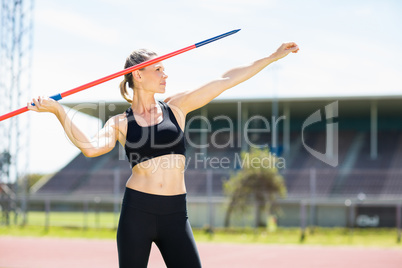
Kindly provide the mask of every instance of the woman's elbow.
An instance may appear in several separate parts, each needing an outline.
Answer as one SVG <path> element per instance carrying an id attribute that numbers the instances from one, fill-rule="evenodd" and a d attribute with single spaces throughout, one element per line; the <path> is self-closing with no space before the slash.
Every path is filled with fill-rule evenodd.
<path id="1" fill-rule="evenodd" d="M 91 147 L 89 148 L 81 148 L 81 151 L 86 157 L 91 158 L 103 155 L 109 152 L 114 148 L 112 147 Z"/>
<path id="2" fill-rule="evenodd" d="M 92 158 L 97 156 L 100 154 L 97 154 L 96 150 L 88 149 L 81 149 L 81 151 L 85 157 Z"/>

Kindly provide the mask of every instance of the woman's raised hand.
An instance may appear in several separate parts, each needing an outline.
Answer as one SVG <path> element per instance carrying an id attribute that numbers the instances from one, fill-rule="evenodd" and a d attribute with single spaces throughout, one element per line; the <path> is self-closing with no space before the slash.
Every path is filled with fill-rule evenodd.
<path id="1" fill-rule="evenodd" d="M 275 52 L 271 55 L 274 59 L 275 61 L 280 59 L 286 56 L 290 53 L 297 53 L 299 49 L 298 45 L 296 43 L 292 42 L 287 42 L 289 43 L 284 43 L 278 48 L 276 52 Z"/>
<path id="2" fill-rule="evenodd" d="M 56 114 L 58 110 L 61 106 L 57 101 L 48 97 L 39 96 L 38 98 L 33 98 L 32 101 L 27 103 L 27 108 L 30 110 L 38 112 L 49 112 L 55 114 Z M 33 102 L 36 105 L 32 105 Z"/>

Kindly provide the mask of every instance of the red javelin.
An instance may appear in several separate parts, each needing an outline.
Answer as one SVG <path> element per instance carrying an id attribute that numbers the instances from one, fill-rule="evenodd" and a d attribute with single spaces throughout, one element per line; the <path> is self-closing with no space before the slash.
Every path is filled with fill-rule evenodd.
<path id="1" fill-rule="evenodd" d="M 181 49 L 155 58 L 136 65 L 123 70 L 88 83 L 64 92 L 49 97 L 57 101 L 68 96 L 105 82 L 126 74 L 135 71 L 164 60 L 204 45 L 225 37 L 233 34 L 241 30 L 237 29 L 214 37 L 197 43 L 195 44 Z M 0 116 L 0 121 L 4 120 L 25 112 L 29 110 L 26 106 L 6 114 Z"/>

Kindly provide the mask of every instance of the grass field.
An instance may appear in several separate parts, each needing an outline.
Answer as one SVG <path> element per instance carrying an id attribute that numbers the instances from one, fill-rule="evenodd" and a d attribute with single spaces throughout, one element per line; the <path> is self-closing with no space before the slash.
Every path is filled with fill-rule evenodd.
<path id="1" fill-rule="evenodd" d="M 389 247 L 402 247 L 402 244 L 397 242 L 397 230 L 392 228 L 376 229 L 356 229 L 351 230 L 344 228 L 321 228 L 307 229 L 304 241 L 300 242 L 301 232 L 300 228 L 279 228 L 274 232 L 269 232 L 263 228 L 257 230 L 249 228 L 215 229 L 213 234 L 203 229 L 198 229 L 194 228 L 194 235 L 197 242 L 234 243 L 284 244 L 283 245 L 295 244 L 341 246 Z M 24 236 L 47 237 L 82 238 L 88 238 L 115 239 L 118 217 L 112 213 L 87 213 L 89 214 L 78 213 L 52 212 L 47 219 L 45 213 L 37 212 L 30 212 L 28 218 L 28 224 L 23 227 L 18 225 L 4 226 L 0 226 L 0 236 Z"/>
<path id="2" fill-rule="evenodd" d="M 90 212 L 86 213 L 78 212 L 50 212 L 48 219 L 48 225 L 51 226 L 76 227 L 89 228 L 117 228 L 118 219 L 119 215 L 109 212 L 104 212 L 100 213 Z M 27 221 L 29 225 L 34 226 L 46 226 L 46 222 L 47 218 L 46 213 L 42 212 L 29 212 Z"/>

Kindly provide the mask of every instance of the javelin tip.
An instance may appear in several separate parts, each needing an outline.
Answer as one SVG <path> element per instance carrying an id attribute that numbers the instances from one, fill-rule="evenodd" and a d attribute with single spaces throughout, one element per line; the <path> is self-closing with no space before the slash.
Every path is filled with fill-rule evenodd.
<path id="1" fill-rule="evenodd" d="M 215 41 L 222 38 L 226 37 L 235 33 L 236 33 L 242 29 L 236 29 L 220 35 L 214 37 L 200 42 L 195 44 L 196 49 L 197 48 L 199 47 Z"/>

